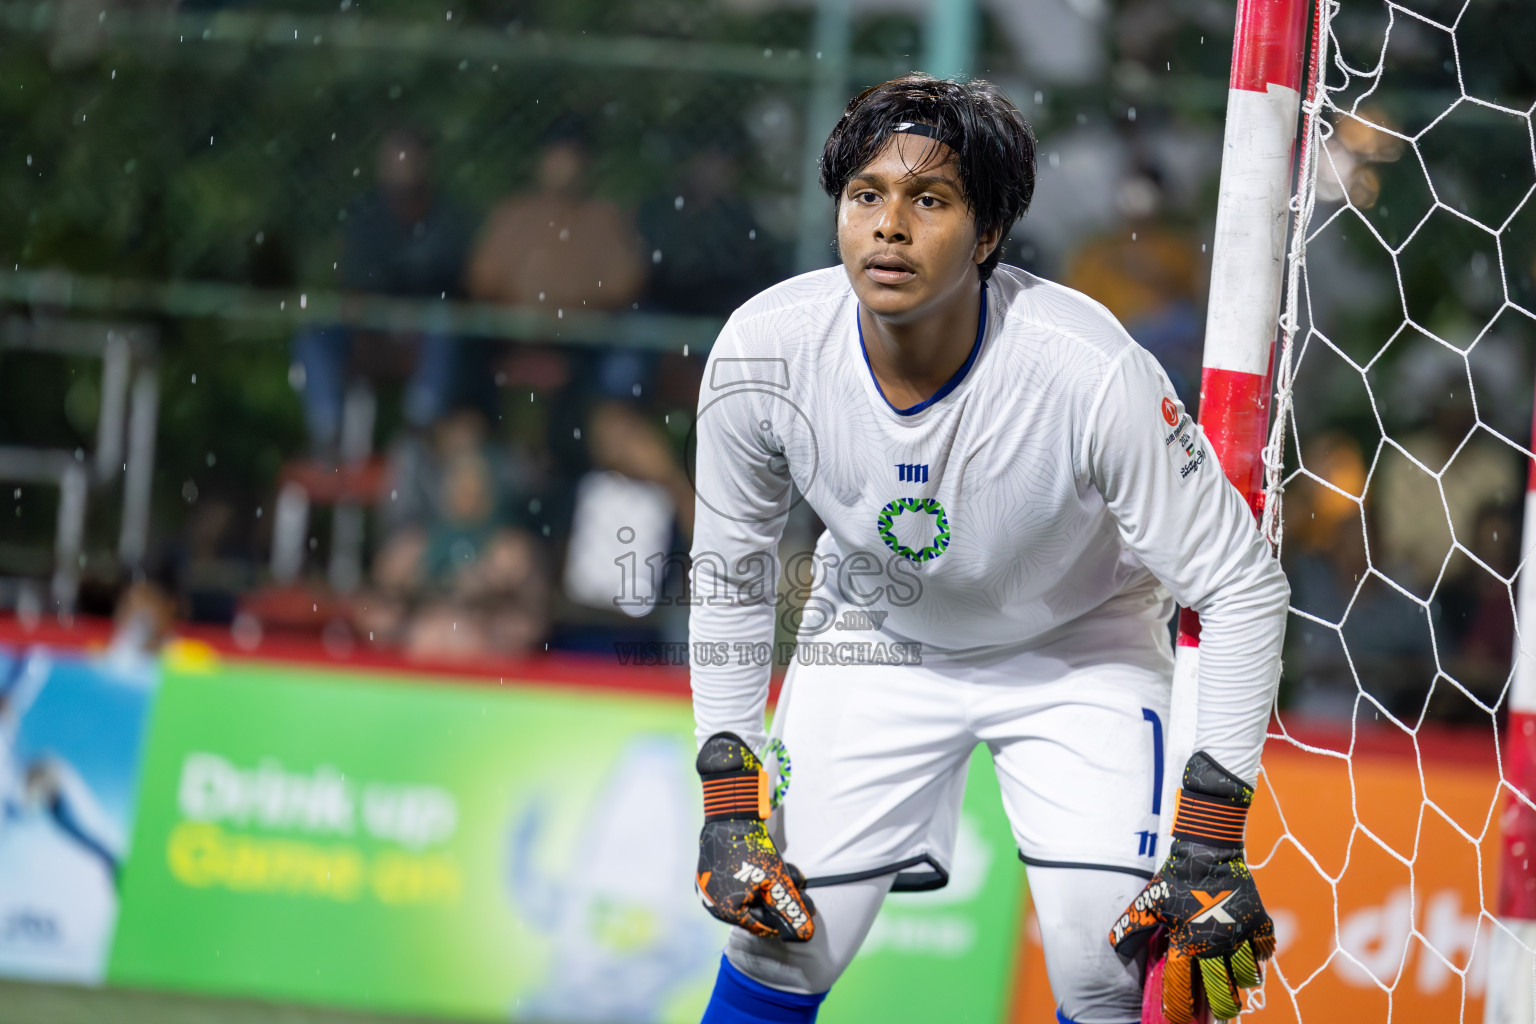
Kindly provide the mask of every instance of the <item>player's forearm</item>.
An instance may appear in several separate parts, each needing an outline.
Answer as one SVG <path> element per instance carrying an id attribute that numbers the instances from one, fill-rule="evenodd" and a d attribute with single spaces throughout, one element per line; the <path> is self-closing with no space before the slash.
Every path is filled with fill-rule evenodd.
<path id="1" fill-rule="evenodd" d="M 763 616 L 721 616 L 717 614 L 701 617 L 697 606 L 690 620 L 690 679 L 698 745 L 719 732 L 735 732 L 755 750 L 761 750 L 766 738 L 764 721 L 772 662 L 760 664 L 760 652 L 770 651 L 773 638 L 772 608 Z"/>
<path id="2" fill-rule="evenodd" d="M 1278 563 L 1266 550 L 1249 571 L 1211 596 L 1201 611 L 1199 690 L 1195 750 L 1204 750 L 1226 769 L 1251 784 L 1256 780 L 1267 726 L 1279 678 L 1280 662 L 1290 590 Z"/>
<path id="3" fill-rule="evenodd" d="M 758 751 L 766 740 L 764 725 L 775 625 L 775 603 L 779 566 L 771 548 L 729 559 L 704 547 L 706 540 L 720 540 L 717 518 L 711 517 L 693 549 L 692 594 L 694 600 L 689 619 L 690 676 L 698 744 L 721 731 L 734 732 Z"/>
<path id="4" fill-rule="evenodd" d="M 766 741 L 765 714 L 768 693 L 769 667 L 735 664 L 734 641 L 692 641 L 690 658 L 696 743 L 701 747 L 712 736 L 722 732 L 736 733 L 755 751 L 761 751 Z M 706 644 L 706 650 L 728 650 L 733 664 L 702 668 L 697 652 L 701 643 Z"/>

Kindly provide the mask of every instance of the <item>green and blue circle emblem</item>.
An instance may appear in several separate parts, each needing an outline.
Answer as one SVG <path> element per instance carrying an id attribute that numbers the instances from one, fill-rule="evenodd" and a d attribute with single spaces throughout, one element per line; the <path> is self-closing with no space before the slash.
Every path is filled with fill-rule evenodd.
<path id="1" fill-rule="evenodd" d="M 770 806 L 775 809 L 781 805 L 790 787 L 792 771 L 792 763 L 786 746 L 780 738 L 773 738 L 769 740 L 764 754 L 776 761 L 777 775 L 770 798 Z"/>
<path id="2" fill-rule="evenodd" d="M 946 550 L 951 540 L 951 534 L 946 512 L 941 504 L 934 499 L 899 498 L 885 505 L 878 516 L 877 531 L 884 542 L 893 552 L 914 562 L 920 563 L 936 558 Z M 894 533 L 893 526 L 897 518 L 907 512 L 935 514 L 935 535 L 927 545 L 916 550 L 901 543 Z"/>

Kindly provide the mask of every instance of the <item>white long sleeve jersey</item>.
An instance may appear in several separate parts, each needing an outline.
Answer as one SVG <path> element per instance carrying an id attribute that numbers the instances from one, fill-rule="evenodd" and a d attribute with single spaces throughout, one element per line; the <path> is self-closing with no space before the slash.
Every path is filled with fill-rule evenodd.
<path id="1" fill-rule="evenodd" d="M 803 275 L 758 294 L 730 317 L 708 359 L 698 408 L 690 663 L 698 739 L 729 729 L 760 748 L 768 686 L 776 617 L 783 614 L 799 636 L 798 656 L 951 665 L 958 675 L 1016 651 L 1037 650 L 1073 664 L 1129 663 L 1172 672 L 1167 626 L 1173 600 L 1200 613 L 1202 629 L 1196 746 L 1245 779 L 1255 778 L 1278 672 L 1289 587 L 1240 494 L 1228 481 L 1155 359 L 1132 340 L 1104 307 L 1076 291 L 1001 264 L 983 290 L 981 325 L 967 362 L 930 400 L 902 410 L 887 401 L 870 372 L 858 324 L 856 296 L 840 266 Z M 777 597 L 777 548 L 791 505 L 803 498 L 827 525 L 812 559 L 788 567 L 794 600 Z"/>

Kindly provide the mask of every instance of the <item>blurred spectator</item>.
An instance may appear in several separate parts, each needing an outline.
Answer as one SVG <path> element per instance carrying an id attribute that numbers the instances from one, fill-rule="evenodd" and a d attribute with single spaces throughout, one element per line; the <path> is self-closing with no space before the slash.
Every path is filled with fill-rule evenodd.
<path id="1" fill-rule="evenodd" d="M 615 351 L 591 357 L 586 373 L 577 374 L 581 383 L 556 401 L 561 410 L 550 434 L 561 494 L 555 503 L 570 510 L 552 647 L 605 652 L 613 642 L 686 639 L 686 607 L 672 600 L 683 591 L 695 496 L 677 447 L 655 415 L 637 397 L 654 395 L 650 362 L 634 352 Z"/>
<path id="2" fill-rule="evenodd" d="M 339 265 L 341 287 L 347 291 L 429 299 L 460 298 L 463 294 L 464 263 L 472 228 L 469 218 L 437 193 L 432 182 L 429 149 L 419 133 L 402 128 L 390 132 L 380 144 L 376 166 L 377 188 L 348 209 L 344 246 Z M 375 373 L 389 373 L 397 362 L 409 365 L 404 404 L 406 422 L 423 429 L 465 394 L 486 402 L 484 374 L 467 364 L 468 351 L 461 340 L 441 331 L 381 336 L 340 326 L 307 327 L 294 340 L 306 418 L 311 438 L 322 454 L 333 455 L 340 436 L 344 387 L 356 361 Z M 366 342 L 365 351 L 355 351 L 355 340 Z M 409 352 L 397 351 L 402 342 Z"/>
<path id="3" fill-rule="evenodd" d="M 640 208 L 639 224 L 653 259 L 649 298 L 661 311 L 725 317 L 750 297 L 781 278 L 781 258 L 776 245 L 762 232 L 748 202 L 739 193 L 740 169 L 734 154 L 718 143 L 696 152 L 685 164 L 680 192 L 655 197 Z"/>
<path id="4" fill-rule="evenodd" d="M 1361 495 L 1365 489 L 1366 466 L 1358 444 L 1345 434 L 1329 433 L 1310 441 L 1303 449 L 1302 464 L 1316 480 L 1301 476 L 1286 488 L 1283 508 L 1286 536 L 1283 553 L 1294 609 L 1333 625 L 1325 625 L 1303 616 L 1293 617 L 1288 630 L 1286 668 L 1290 686 L 1285 703 L 1306 715 L 1349 718 L 1358 690 L 1338 628 L 1368 566 L 1361 527 L 1361 505 L 1346 495 Z M 1324 480 L 1338 491 L 1317 483 Z"/>
<path id="5" fill-rule="evenodd" d="M 1382 545 L 1377 566 L 1417 595 L 1426 597 L 1438 579 L 1443 584 L 1455 578 L 1470 563 L 1455 559 L 1441 576 L 1454 537 L 1466 546 L 1472 540 L 1477 519 L 1483 508 L 1508 506 L 1522 495 L 1521 459 L 1514 450 L 1480 429 L 1469 438 L 1478 418 L 1465 384 L 1465 371 L 1449 373 L 1435 389 L 1428 421 L 1416 429 L 1395 435 L 1406 453 L 1423 468 L 1394 451 L 1384 451 L 1371 491 Z M 1431 474 L 1443 474 L 1440 482 Z"/>
<path id="6" fill-rule="evenodd" d="M 1088 239 L 1067 259 L 1063 282 L 1103 303 L 1124 326 L 1129 334 L 1160 361 L 1184 404 L 1193 411 L 1197 408 L 1204 323 L 1202 297 L 1205 274 L 1205 262 L 1192 235 L 1158 217 L 1163 197 L 1155 172 L 1145 167 L 1121 183 L 1116 203 L 1127 221 L 1110 232 Z"/>
<path id="7" fill-rule="evenodd" d="M 114 609 L 112 638 L 107 653 L 108 657 L 121 661 L 154 655 L 171 635 L 176 613 L 175 599 L 157 584 L 146 579 L 129 585 L 120 596 Z"/>
<path id="8" fill-rule="evenodd" d="M 544 145 L 539 157 L 536 190 L 504 199 L 492 212 L 478 240 L 469 267 L 469 291 L 476 300 L 516 306 L 544 305 L 552 310 L 607 310 L 628 308 L 639 295 L 646 270 L 632 218 L 615 204 L 589 196 L 587 186 L 588 154 L 579 136 L 564 127 Z"/>
<path id="9" fill-rule="evenodd" d="M 1515 623 L 1512 586 L 1501 581 L 1515 573 L 1518 558 L 1516 506 L 1485 506 L 1477 515 L 1472 537 L 1467 541 L 1472 556 L 1482 565 L 1470 565 L 1443 588 L 1438 597 L 1449 650 L 1448 670 L 1469 692 L 1490 707 L 1495 704 L 1512 668 Z M 1439 717 L 1465 718 L 1476 710 L 1448 686 L 1432 710 Z"/>
<path id="10" fill-rule="evenodd" d="M 1318 166 L 1316 194 L 1318 202 L 1333 203 L 1348 197 L 1350 204 L 1362 210 L 1375 205 L 1381 190 L 1380 174 L 1371 164 L 1396 162 L 1403 155 L 1406 145 L 1402 139 L 1388 132 L 1401 131 L 1399 125 L 1378 106 L 1366 106 L 1353 116 L 1338 116 L 1325 143 Z"/>
<path id="11" fill-rule="evenodd" d="M 357 601 L 359 625 L 381 641 L 400 643 L 409 654 L 420 657 L 459 658 L 523 652 L 542 640 L 546 626 L 547 591 L 541 554 L 533 537 L 518 524 L 520 470 L 510 456 L 488 439 L 485 418 L 474 409 L 461 409 L 439 421 L 432 430 L 430 446 L 413 437 L 402 438 L 391 453 L 395 492 L 406 501 L 404 513 L 386 517 L 392 526 L 373 563 L 373 589 Z"/>

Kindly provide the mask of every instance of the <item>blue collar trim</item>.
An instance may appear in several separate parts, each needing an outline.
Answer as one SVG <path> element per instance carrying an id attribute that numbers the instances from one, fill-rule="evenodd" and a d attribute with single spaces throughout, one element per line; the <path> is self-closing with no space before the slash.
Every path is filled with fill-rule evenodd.
<path id="1" fill-rule="evenodd" d="M 856 322 L 861 352 L 875 389 L 890 408 L 898 415 L 907 416 L 914 415 L 945 398 L 963 381 L 977 359 L 986 330 L 988 310 L 988 290 L 986 282 L 982 282 L 980 302 L 980 312 L 976 337 L 965 361 L 959 369 L 929 398 L 907 408 L 897 408 L 885 395 L 873 373 L 863 338 L 861 316 L 856 311 Z"/>

